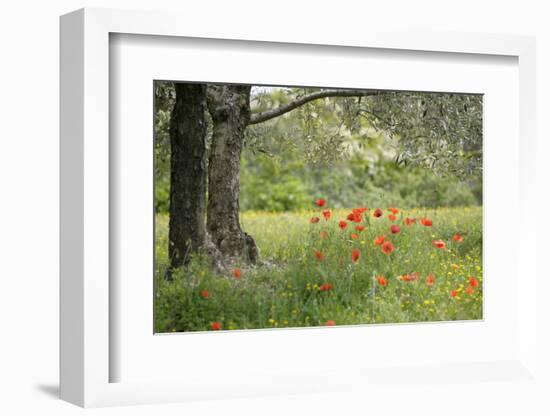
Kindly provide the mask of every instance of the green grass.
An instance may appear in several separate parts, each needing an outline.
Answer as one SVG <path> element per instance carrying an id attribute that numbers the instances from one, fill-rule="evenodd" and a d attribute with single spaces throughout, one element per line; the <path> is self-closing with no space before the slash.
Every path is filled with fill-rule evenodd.
<path id="1" fill-rule="evenodd" d="M 208 331 L 212 322 L 219 322 L 224 330 L 241 329 L 320 326 L 331 320 L 338 325 L 482 319 L 482 208 L 476 207 L 431 209 L 418 209 L 398 213 L 395 223 L 388 220 L 386 210 L 382 218 L 374 218 L 371 210 L 364 214 L 363 225 L 367 226 L 363 232 L 354 231 L 356 223 L 348 221 L 346 230 L 339 229 L 338 220 L 346 218 L 350 210 L 334 210 L 330 220 L 325 221 L 319 210 L 295 213 L 244 212 L 241 220 L 244 229 L 255 238 L 263 261 L 259 266 L 236 265 L 243 271 L 239 280 L 229 273 L 225 276 L 215 275 L 208 266 L 208 259 L 195 257 L 187 269 L 178 271 L 170 283 L 163 278 L 167 260 L 167 216 L 158 214 L 156 219 L 157 247 L 155 322 L 157 332 Z M 373 241 L 383 233 L 396 247 L 388 256 Z M 428 217 L 434 221 L 430 228 L 417 223 L 408 226 L 403 223 L 405 217 Z M 417 280 L 407 282 L 398 277 L 417 272 Z M 447 244 L 445 249 L 436 248 L 431 242 L 441 239 Z M 400 225 L 401 232 L 393 235 L 388 228 L 393 224 Z M 467 276 L 474 276 L 480 284 L 476 287 L 471 287 Z M 359 250 L 360 258 L 354 263 L 351 254 L 353 249 Z M 425 282 L 428 274 L 436 276 L 432 287 Z M 380 285 L 376 276 L 385 276 L 388 286 Z M 464 240 L 458 243 L 451 238 L 458 232 Z M 321 291 L 322 284 L 332 284 L 332 290 Z M 309 220 L 313 215 L 322 218 L 312 225 Z M 314 255 L 318 249 L 325 258 L 321 261 Z M 321 231 L 328 233 L 328 237 L 320 238 Z M 203 290 L 208 291 L 208 298 L 201 296 Z M 360 238 L 352 239 L 351 233 L 356 233 Z M 456 291 L 456 296 L 451 297 L 451 291 Z"/>

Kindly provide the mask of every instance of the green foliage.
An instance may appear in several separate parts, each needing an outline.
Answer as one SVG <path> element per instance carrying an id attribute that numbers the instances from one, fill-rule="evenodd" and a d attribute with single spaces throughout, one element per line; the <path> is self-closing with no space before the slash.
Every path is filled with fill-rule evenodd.
<path id="1" fill-rule="evenodd" d="M 169 209 L 170 193 L 170 182 L 168 173 L 161 175 L 155 175 L 155 196 L 155 212 L 162 212 L 167 213 Z"/>
<path id="2" fill-rule="evenodd" d="M 169 129 L 171 112 L 175 99 L 175 93 L 171 82 L 156 81 L 154 84 L 155 90 L 155 113 L 154 136 L 154 151 L 155 155 L 154 168 L 155 204 L 155 212 L 167 212 L 169 207 L 170 153 L 170 146 Z"/>
<path id="3" fill-rule="evenodd" d="M 297 179 L 290 177 L 286 177 L 284 183 L 271 183 L 266 187 L 266 183 L 258 178 L 247 184 L 241 198 L 243 209 L 255 209 L 273 212 L 292 211 L 302 209 L 310 203 L 310 200 L 303 184 Z"/>
<path id="4" fill-rule="evenodd" d="M 416 169 L 406 168 L 397 165 L 392 162 L 388 162 L 379 166 L 376 174 L 371 175 L 364 183 L 365 200 L 374 205 L 383 205 L 384 202 L 406 208 L 419 207 L 426 207 L 433 208 L 443 206 L 465 206 L 474 205 L 478 203 L 471 189 L 464 183 L 448 177 L 441 177 L 423 169 Z"/>
<path id="5" fill-rule="evenodd" d="M 220 322 L 223 329 L 234 329 L 319 326 L 333 319 L 338 325 L 476 319 L 482 319 L 482 225 L 481 208 L 440 208 L 436 210 L 418 209 L 399 213 L 396 222 L 391 222 L 386 215 L 376 220 L 369 212 L 361 223 L 367 227 L 361 232 L 354 231 L 352 221 L 344 231 L 338 227 L 338 221 L 346 217 L 350 210 L 334 210 L 331 220 L 310 224 L 309 217 L 320 216 L 320 210 L 295 213 L 246 212 L 242 219 L 244 229 L 254 236 L 265 264 L 251 268 L 241 265 L 242 276 L 237 280 L 229 270 L 225 276 L 214 275 L 205 258 L 195 255 L 189 267 L 176 273 L 172 282 L 166 281 L 163 274 L 166 253 L 162 247 L 157 250 L 155 325 L 156 332 L 209 331 L 211 322 Z M 386 256 L 372 240 L 382 233 L 395 244 L 395 251 Z M 157 213 L 157 245 L 166 241 L 167 217 Z M 431 228 L 418 223 L 406 226 L 403 219 L 410 216 L 417 218 L 426 216 L 434 220 Z M 467 294 L 468 276 L 475 276 L 480 284 L 471 294 Z M 417 281 L 405 282 L 398 277 L 415 272 L 419 274 Z M 437 249 L 432 243 L 436 238 L 444 241 L 447 249 Z M 390 234 L 390 224 L 400 224 L 400 234 Z M 377 275 L 383 275 L 389 282 L 385 287 L 377 283 Z M 356 262 L 352 261 L 351 253 L 356 248 L 361 254 Z M 434 286 L 426 285 L 426 276 L 435 275 Z M 463 236 L 462 243 L 452 240 L 456 232 Z M 317 260 L 315 250 L 323 252 L 324 260 Z M 325 283 L 332 284 L 332 289 L 325 291 L 320 290 Z M 352 239 L 351 232 L 356 232 L 360 238 Z M 321 238 L 320 231 L 327 232 L 327 238 Z M 208 298 L 201 296 L 203 290 L 208 291 Z M 450 296 L 455 289 L 457 297 Z"/>
<path id="6" fill-rule="evenodd" d="M 482 95 L 471 94 L 385 91 L 369 97 L 335 97 L 314 100 L 285 115 L 287 127 L 302 134 L 292 134 L 293 141 L 301 141 L 303 155 L 307 161 L 332 161 L 344 153 L 346 139 L 353 136 L 367 143 L 374 130 L 382 134 L 393 143 L 399 163 L 429 168 L 441 176 L 450 176 L 463 178 L 480 177 L 482 172 Z M 259 112 L 277 107 L 281 104 L 319 90 L 306 88 L 262 89 L 255 92 L 255 110 Z M 252 137 L 255 129 L 266 129 L 262 125 L 249 127 Z M 270 95 L 277 95 L 273 100 Z M 281 95 L 287 96 L 284 100 Z"/>
<path id="7" fill-rule="evenodd" d="M 258 155 L 248 158 L 243 158 L 241 169 L 241 181 L 240 206 L 242 210 L 246 210 L 285 211 L 290 211 L 302 209 L 310 204 L 311 198 L 307 191 L 304 183 L 298 175 L 302 169 L 301 163 L 281 163 L 280 157 L 269 157 L 265 155 Z"/>
<path id="8" fill-rule="evenodd" d="M 376 128 L 387 132 L 399 142 L 399 162 L 428 167 L 440 175 L 465 178 L 480 176 L 482 171 L 482 96 L 473 94 L 423 93 L 415 92 L 391 92 L 370 101 L 364 110 Z"/>
<path id="9" fill-rule="evenodd" d="M 414 207 L 464 206 L 481 203 L 481 97 L 474 95 L 388 92 L 383 95 L 365 98 L 326 98 L 313 101 L 282 116 L 260 124 L 248 126 L 241 179 L 241 209 L 285 211 L 308 208 L 298 203 L 322 195 L 328 197 L 335 208 L 389 203 L 409 208 Z M 260 89 L 254 92 L 253 107 L 256 113 L 283 105 L 293 99 L 318 90 L 298 88 Z M 285 199 L 286 193 L 293 203 L 278 202 Z M 268 203 L 270 197 L 275 200 L 273 204 Z"/>
<path id="10" fill-rule="evenodd" d="M 291 211 L 306 208 L 311 200 L 320 194 L 329 197 L 335 207 L 347 207 L 366 204 L 390 203 L 406 207 L 462 206 L 481 203 L 482 96 L 476 95 L 444 94 L 404 92 L 389 92 L 375 97 L 328 98 L 316 100 L 274 119 L 247 127 L 242 161 L 240 206 L 242 210 Z M 169 201 L 169 121 L 174 98 L 173 85 L 169 82 L 155 82 L 155 212 L 167 212 Z M 265 111 L 285 104 L 296 98 L 319 90 L 308 88 L 283 88 L 253 87 L 251 104 L 253 112 Z"/>
<path id="11" fill-rule="evenodd" d="M 366 205 L 371 206 L 389 204 L 406 208 L 421 207 L 460 206 L 474 205 L 480 203 L 476 198 L 470 185 L 453 177 L 440 176 L 428 169 L 395 163 L 383 140 L 373 140 L 368 148 L 356 149 L 352 157 L 328 163 L 309 163 L 300 157 L 299 151 L 291 148 L 281 148 L 276 156 L 260 155 L 245 151 L 241 173 L 241 209 L 276 211 L 299 210 L 309 208 L 312 200 L 320 196 L 327 198 L 333 207 L 341 208 Z"/>

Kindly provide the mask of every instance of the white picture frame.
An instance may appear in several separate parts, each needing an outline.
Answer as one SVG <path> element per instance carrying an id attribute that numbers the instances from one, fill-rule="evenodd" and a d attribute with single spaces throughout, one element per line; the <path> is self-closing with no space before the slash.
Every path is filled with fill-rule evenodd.
<path id="1" fill-rule="evenodd" d="M 517 241 L 517 268 L 509 272 L 515 275 L 522 269 L 524 284 L 517 289 L 517 348 L 505 360 L 471 363 L 442 362 L 405 369 L 373 368 L 333 368 L 322 374 L 313 372 L 283 373 L 261 379 L 240 380 L 236 383 L 229 373 L 215 379 L 194 377 L 176 381 L 110 382 L 110 367 L 118 358 L 110 348 L 110 289 L 109 230 L 111 218 L 109 212 L 110 163 L 109 150 L 109 35 L 114 33 L 255 42 L 278 42 L 283 50 L 286 44 L 315 45 L 393 50 L 426 51 L 442 54 L 500 55 L 517 58 L 519 70 L 519 182 L 518 202 L 522 241 L 536 240 L 535 215 L 528 214 L 535 200 L 536 188 L 531 180 L 535 167 L 535 42 L 533 38 L 503 35 L 385 31 L 377 29 L 352 28 L 329 35 L 323 29 L 307 31 L 291 28 L 283 33 L 267 24 L 244 35 L 235 34 L 229 22 L 222 20 L 211 26 L 189 20 L 175 14 L 96 9 L 83 9 L 61 17 L 61 331 L 60 348 L 61 398 L 84 407 L 181 401 L 203 398 L 237 397 L 273 394 L 291 394 L 368 388 L 383 391 L 393 378 L 400 379 L 409 374 L 425 383 L 451 379 L 474 383 L 503 380 L 518 386 L 537 387 L 540 379 L 536 362 L 537 329 L 535 252 Z M 395 388 L 408 389 L 406 382 Z M 496 388 L 492 393 L 498 398 Z"/>

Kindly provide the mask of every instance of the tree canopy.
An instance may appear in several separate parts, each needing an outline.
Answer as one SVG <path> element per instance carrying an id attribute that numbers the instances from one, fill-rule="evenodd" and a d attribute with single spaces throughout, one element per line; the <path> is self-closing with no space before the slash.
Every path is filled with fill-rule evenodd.
<path id="1" fill-rule="evenodd" d="M 277 118 L 267 118 L 266 115 L 285 116 L 292 112 L 298 122 L 286 127 L 284 132 L 279 131 L 282 139 L 300 140 L 309 147 L 304 152 L 312 160 L 328 160 L 347 155 L 346 143 L 352 138 L 363 144 L 381 134 L 389 141 L 396 151 L 395 161 L 400 164 L 410 164 L 428 168 L 440 175 L 466 178 L 480 176 L 482 172 L 482 96 L 469 94 L 355 90 L 316 89 L 304 88 L 272 88 L 260 87 L 252 90 L 252 121 L 259 120 L 272 125 L 252 123 L 248 130 L 248 144 L 262 151 L 262 141 L 268 129 L 276 129 Z"/>
<path id="2" fill-rule="evenodd" d="M 268 190 L 271 195 L 269 209 L 285 209 L 302 206 L 313 191 L 314 185 L 330 193 L 335 191 L 322 178 L 321 172 L 332 169 L 335 183 L 340 185 L 336 198 L 342 206 L 362 198 L 376 199 L 376 195 L 389 191 L 387 184 L 392 181 L 400 184 L 392 188 L 396 202 L 423 200 L 425 204 L 432 206 L 443 204 L 457 205 L 472 203 L 472 197 L 481 199 L 482 151 L 482 95 L 467 94 L 312 88 L 252 86 L 250 99 L 251 117 L 245 134 L 241 204 L 245 209 L 263 207 L 262 197 Z M 155 82 L 155 103 L 156 201 L 157 209 L 166 210 L 169 191 L 169 122 L 175 96 L 173 82 Z M 278 175 L 286 178 L 283 185 L 271 184 L 269 175 Z M 211 146 L 212 122 L 207 115 L 208 125 L 207 147 Z"/>

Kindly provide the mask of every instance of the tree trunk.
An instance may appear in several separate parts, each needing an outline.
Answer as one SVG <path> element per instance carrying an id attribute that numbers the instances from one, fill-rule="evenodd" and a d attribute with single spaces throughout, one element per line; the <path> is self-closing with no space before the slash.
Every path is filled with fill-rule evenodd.
<path id="1" fill-rule="evenodd" d="M 208 171 L 208 191 L 207 230 L 215 245 L 224 256 L 235 260 L 239 259 L 255 264 L 259 255 L 253 238 L 241 230 L 239 219 L 239 196 L 240 162 L 245 130 L 250 118 L 250 86 L 238 85 L 208 85 L 208 108 L 212 117 L 213 125 L 213 132 Z"/>
<path id="2" fill-rule="evenodd" d="M 170 271 L 188 263 L 190 254 L 196 251 L 204 245 L 206 236 L 205 223 L 206 169 L 206 145 L 207 125 L 205 117 L 206 105 L 206 84 L 197 84 L 175 83 L 176 98 L 170 121 L 170 140 L 171 148 L 170 171 L 169 242 Z"/>

